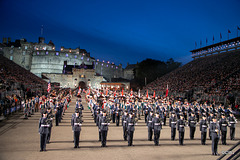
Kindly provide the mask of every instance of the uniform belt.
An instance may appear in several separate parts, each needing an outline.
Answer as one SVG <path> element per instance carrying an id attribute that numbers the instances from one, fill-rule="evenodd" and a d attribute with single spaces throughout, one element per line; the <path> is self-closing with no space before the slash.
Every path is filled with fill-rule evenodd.
<path id="1" fill-rule="evenodd" d="M 227 126 L 227 124 L 222 124 L 222 126 Z"/>
<path id="2" fill-rule="evenodd" d="M 152 123 L 152 121 L 147 121 L 150 123 Z"/>
<path id="3" fill-rule="evenodd" d="M 126 121 L 123 121 L 123 123 L 126 123 Z"/>
<path id="4" fill-rule="evenodd" d="M 175 122 L 170 122 L 173 123 L 177 123 Z"/>
<path id="5" fill-rule="evenodd" d="M 131 126 L 135 124 L 132 123 L 127 124 Z"/>
<path id="6" fill-rule="evenodd" d="M 160 125 L 160 123 L 156 123 L 153 125 Z"/>
<path id="7" fill-rule="evenodd" d="M 81 126 L 83 124 L 79 123 L 74 123 L 74 126 Z"/>
<path id="8" fill-rule="evenodd" d="M 192 123 L 197 123 L 194 121 L 189 121 Z"/>
<path id="9" fill-rule="evenodd" d="M 184 125 L 179 125 L 179 127 L 184 127 Z"/>
<path id="10" fill-rule="evenodd" d="M 41 125 L 41 127 L 49 127 L 49 125 Z"/>
<path id="11" fill-rule="evenodd" d="M 202 125 L 202 127 L 206 128 L 207 126 L 206 125 Z"/>
<path id="12" fill-rule="evenodd" d="M 236 123 L 234 121 L 230 121 L 230 123 Z"/>
<path id="13" fill-rule="evenodd" d="M 100 123 L 103 125 L 109 125 L 109 123 Z"/>

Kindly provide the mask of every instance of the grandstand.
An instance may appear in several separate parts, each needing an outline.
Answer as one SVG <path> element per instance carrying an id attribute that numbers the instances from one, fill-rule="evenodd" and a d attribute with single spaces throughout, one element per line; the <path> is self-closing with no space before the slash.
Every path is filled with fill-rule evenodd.
<path id="1" fill-rule="evenodd" d="M 234 96 L 234 100 L 239 104 L 240 78 L 240 51 L 229 51 L 227 52 L 221 53 L 198 58 L 175 70 L 159 78 L 146 86 L 143 90 L 147 90 L 150 92 L 156 91 L 160 95 L 164 95 L 167 85 L 168 85 L 170 95 L 177 96 L 191 100 L 196 100 L 200 99 L 204 101 L 207 100 L 211 102 L 213 101 L 227 104 L 227 98 Z"/>
<path id="2" fill-rule="evenodd" d="M 2 99 L 7 95 L 17 94 L 17 95 L 21 94 L 21 96 L 25 96 L 26 92 L 29 91 L 36 94 L 39 93 L 41 94 L 47 87 L 47 82 L 38 77 L 29 71 L 18 65 L 17 64 L 1 55 L 0 56 L 0 83 L 1 99 Z"/>

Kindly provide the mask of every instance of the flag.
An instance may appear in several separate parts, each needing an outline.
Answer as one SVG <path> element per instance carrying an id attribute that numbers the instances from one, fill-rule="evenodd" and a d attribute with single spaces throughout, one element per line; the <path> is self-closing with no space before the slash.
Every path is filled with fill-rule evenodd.
<path id="1" fill-rule="evenodd" d="M 228 28 L 228 33 L 232 33 L 231 32 Z"/>
<path id="2" fill-rule="evenodd" d="M 148 98 L 148 89 L 146 94 L 147 100 Z"/>
<path id="3" fill-rule="evenodd" d="M 123 90 L 122 88 L 122 93 L 121 94 L 123 98 L 123 93 L 124 95 Z"/>
<path id="4" fill-rule="evenodd" d="M 167 98 L 168 95 L 168 85 L 167 83 L 166 95 Z"/>
<path id="5" fill-rule="evenodd" d="M 115 88 L 114 97 L 116 97 L 116 90 Z"/>
<path id="6" fill-rule="evenodd" d="M 106 97 L 108 94 L 108 87 L 106 90 Z"/>
<path id="7" fill-rule="evenodd" d="M 79 86 L 78 94 L 76 95 L 80 95 L 81 91 L 81 88 Z"/>
<path id="8" fill-rule="evenodd" d="M 51 90 L 51 83 L 49 79 L 47 91 L 49 94 Z"/>
<path id="9" fill-rule="evenodd" d="M 133 92 L 131 88 L 131 91 L 130 96 L 132 97 L 133 96 Z"/>
<path id="10" fill-rule="evenodd" d="M 155 98 L 155 89 L 154 91 L 153 98 Z"/>

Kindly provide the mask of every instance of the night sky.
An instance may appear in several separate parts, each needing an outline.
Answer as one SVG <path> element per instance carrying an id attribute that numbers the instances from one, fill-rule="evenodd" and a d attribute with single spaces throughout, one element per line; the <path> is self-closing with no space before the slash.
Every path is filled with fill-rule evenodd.
<path id="1" fill-rule="evenodd" d="M 59 51 L 61 46 L 68 48 L 74 48 L 79 47 L 85 49 L 91 53 L 91 56 L 101 60 L 108 60 L 117 64 L 122 63 L 124 67 L 128 63 L 134 63 L 139 62 L 147 58 L 157 59 L 165 61 L 170 58 L 185 63 L 191 61 L 191 55 L 190 50 L 195 49 L 195 40 L 199 49 L 200 41 L 202 41 L 202 46 L 206 46 L 206 37 L 208 40 L 208 44 L 212 44 L 214 34 L 215 43 L 220 41 L 220 31 L 224 40 L 227 40 L 228 29 L 231 31 L 230 38 L 237 37 L 237 25 L 240 25 L 240 0 L 165 0 L 167 1 L 153 0 L 80 0 L 72 1 L 60 0 L 56 1 L 48 0 L 0 0 L 1 19 L 0 32 L 1 43 L 3 37 L 11 37 L 12 41 L 22 38 L 26 38 L 28 42 L 37 42 L 40 35 L 41 37 L 41 25 L 44 28 L 43 35 L 47 44 L 51 39 Z"/>

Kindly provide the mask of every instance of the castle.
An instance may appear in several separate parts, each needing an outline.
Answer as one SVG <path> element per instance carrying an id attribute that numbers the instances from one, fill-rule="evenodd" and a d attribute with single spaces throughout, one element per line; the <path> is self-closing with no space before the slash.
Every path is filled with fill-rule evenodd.
<path id="1" fill-rule="evenodd" d="M 75 49 L 61 47 L 60 51 L 57 51 L 54 44 L 50 39 L 49 44 L 45 43 L 45 37 L 39 37 L 38 43 L 34 42 L 29 42 L 25 39 L 16 40 L 15 42 L 11 42 L 11 38 L 3 38 L 3 43 L 0 43 L 0 54 L 13 61 L 17 64 L 21 66 L 30 71 L 36 75 L 42 78 L 49 79 L 53 82 L 60 83 L 60 87 L 67 87 L 74 88 L 78 86 L 86 87 L 90 86 L 94 88 L 98 88 L 102 87 L 100 82 L 111 82 L 111 79 L 121 78 L 129 80 L 129 81 L 134 78 L 133 70 L 134 68 L 128 66 L 124 70 L 121 64 L 117 65 L 108 61 L 100 61 L 89 55 L 91 54 L 84 49 L 77 48 Z M 130 88 L 130 83 L 128 84 L 124 83 L 125 88 Z"/>

